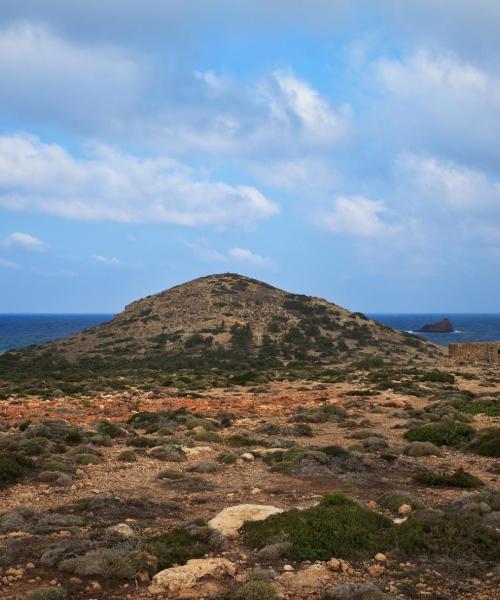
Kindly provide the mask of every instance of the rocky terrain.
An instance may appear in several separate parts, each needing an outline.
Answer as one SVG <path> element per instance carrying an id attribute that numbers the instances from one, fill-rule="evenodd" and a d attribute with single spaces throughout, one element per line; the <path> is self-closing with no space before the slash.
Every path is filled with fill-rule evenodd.
<path id="1" fill-rule="evenodd" d="M 3 355 L 0 360 L 0 598 L 7 600 L 201 599 L 210 600 L 455 600 L 499 598 L 500 591 L 500 461 L 500 368 L 492 366 L 456 366 L 436 346 L 400 333 L 320 299 L 290 294 L 253 280 L 230 274 L 200 279 L 134 303 L 111 322 L 58 342 Z"/>
<path id="2" fill-rule="evenodd" d="M 498 487 L 500 444 L 500 372 L 492 367 L 457 368 L 442 359 L 431 368 L 375 361 L 336 375 L 324 373 L 321 377 L 193 390 L 162 386 L 150 391 L 135 390 L 51 396 L 11 394 L 0 405 L 0 596 L 8 600 L 207 598 L 220 600 L 327 599 L 377 600 L 402 599 L 460 600 L 497 598 L 500 591 L 500 495 Z"/>

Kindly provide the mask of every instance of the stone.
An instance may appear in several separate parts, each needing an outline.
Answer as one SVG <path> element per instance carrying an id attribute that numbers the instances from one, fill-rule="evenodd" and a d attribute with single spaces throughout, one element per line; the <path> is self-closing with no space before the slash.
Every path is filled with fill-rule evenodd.
<path id="1" fill-rule="evenodd" d="M 325 585 L 332 579 L 332 573 L 324 564 L 314 564 L 304 570 L 296 572 L 286 572 L 275 580 L 280 587 L 288 592 L 300 592 L 302 594 L 309 592 L 314 592 L 323 589 Z"/>
<path id="2" fill-rule="evenodd" d="M 253 454 L 249 452 L 245 452 L 240 455 L 240 458 L 248 462 L 252 462 L 256 459 L 255 458 Z"/>
<path id="3" fill-rule="evenodd" d="M 385 562 L 387 559 L 386 555 L 382 553 L 377 553 L 374 557 L 375 560 L 381 562 Z"/>
<path id="4" fill-rule="evenodd" d="M 135 537 L 135 533 L 133 529 L 129 525 L 125 523 L 120 523 L 109 527 L 105 530 L 113 534 L 115 534 L 124 538 L 130 538 Z"/>
<path id="5" fill-rule="evenodd" d="M 283 512 L 283 510 L 273 506 L 268 505 L 246 504 L 242 504 L 225 508 L 212 519 L 208 522 L 208 526 L 219 531 L 226 537 L 233 538 L 238 536 L 238 531 L 245 521 L 258 521 L 266 519 L 268 516 Z"/>
<path id="6" fill-rule="evenodd" d="M 202 598 L 220 592 L 225 580 L 236 576 L 236 567 L 231 561 L 221 558 L 212 558 L 208 559 L 190 559 L 185 565 L 166 569 L 161 571 L 155 575 L 149 588 L 150 593 L 162 597 L 183 600 Z"/>
<path id="7" fill-rule="evenodd" d="M 405 516 L 410 514 L 412 511 L 412 507 L 408 504 L 402 504 L 398 509 L 398 514 Z"/>
<path id="8" fill-rule="evenodd" d="M 449 319 L 445 318 L 440 321 L 436 323 L 427 324 L 417 330 L 418 332 L 437 333 L 451 333 L 455 330 L 453 326 Z"/>
<path id="9" fill-rule="evenodd" d="M 379 577 L 384 572 L 385 568 L 382 564 L 378 563 L 368 566 L 367 570 L 371 577 Z"/>

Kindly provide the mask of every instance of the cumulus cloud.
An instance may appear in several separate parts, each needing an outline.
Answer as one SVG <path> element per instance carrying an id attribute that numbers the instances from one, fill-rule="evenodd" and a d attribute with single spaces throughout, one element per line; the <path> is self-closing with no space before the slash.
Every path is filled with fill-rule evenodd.
<path id="1" fill-rule="evenodd" d="M 274 215 L 279 208 L 254 187 L 242 185 L 236 186 L 208 179 L 186 165 L 166 157 L 141 159 L 106 146 L 94 146 L 87 158 L 76 158 L 60 145 L 44 143 L 34 136 L 12 135 L 0 137 L 0 206 L 9 210 L 39 212 L 80 220 L 106 220 L 127 223 L 166 223 L 189 226 L 234 226 L 245 227 Z"/>
<path id="2" fill-rule="evenodd" d="M 232 259 L 237 261 L 246 263 L 257 266 L 262 266 L 269 265 L 271 260 L 258 254 L 253 253 L 251 250 L 237 247 L 233 247 L 228 252 L 228 256 Z"/>
<path id="3" fill-rule="evenodd" d="M 321 215 L 321 225 L 330 231 L 356 236 L 367 237 L 377 237 L 389 234 L 393 234 L 400 230 L 399 226 L 387 222 L 384 218 L 388 212 L 384 202 L 380 201 L 371 200 L 362 196 L 340 196 L 335 199 L 333 210 L 326 212 Z"/>
<path id="4" fill-rule="evenodd" d="M 14 232 L 7 236 L 4 241 L 4 246 L 16 246 L 25 248 L 29 249 L 40 250 L 44 250 L 47 246 L 44 242 L 32 235 L 27 233 L 18 232 Z"/>

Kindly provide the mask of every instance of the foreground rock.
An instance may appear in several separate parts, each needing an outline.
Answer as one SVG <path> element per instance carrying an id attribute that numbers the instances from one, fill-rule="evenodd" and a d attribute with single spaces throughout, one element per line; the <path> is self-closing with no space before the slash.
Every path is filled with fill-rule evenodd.
<path id="1" fill-rule="evenodd" d="M 236 567 L 232 562 L 226 559 L 214 558 L 212 559 L 192 559 L 182 566 L 169 568 L 159 572 L 154 577 L 149 590 L 153 595 L 162 598 L 175 598 L 181 600 L 197 599 L 220 592 L 226 580 L 232 578 L 236 573 Z"/>
<path id="2" fill-rule="evenodd" d="M 238 531 L 245 521 L 258 521 L 266 519 L 268 516 L 283 512 L 283 510 L 273 506 L 266 505 L 242 504 L 225 508 L 212 519 L 208 523 L 209 527 L 213 528 L 229 538 L 234 538 L 238 536 Z"/>

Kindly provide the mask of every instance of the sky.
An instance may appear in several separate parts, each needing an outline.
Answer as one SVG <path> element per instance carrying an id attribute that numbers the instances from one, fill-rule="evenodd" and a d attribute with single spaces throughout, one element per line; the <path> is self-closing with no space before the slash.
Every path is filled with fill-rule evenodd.
<path id="1" fill-rule="evenodd" d="M 230 271 L 261 279 L 288 290 L 323 297 L 351 309 L 367 312 L 500 313 L 500 3 L 495 0 L 157 0 L 1 0 L 0 15 L 0 312 L 119 312 L 129 302 L 199 276 Z"/>

